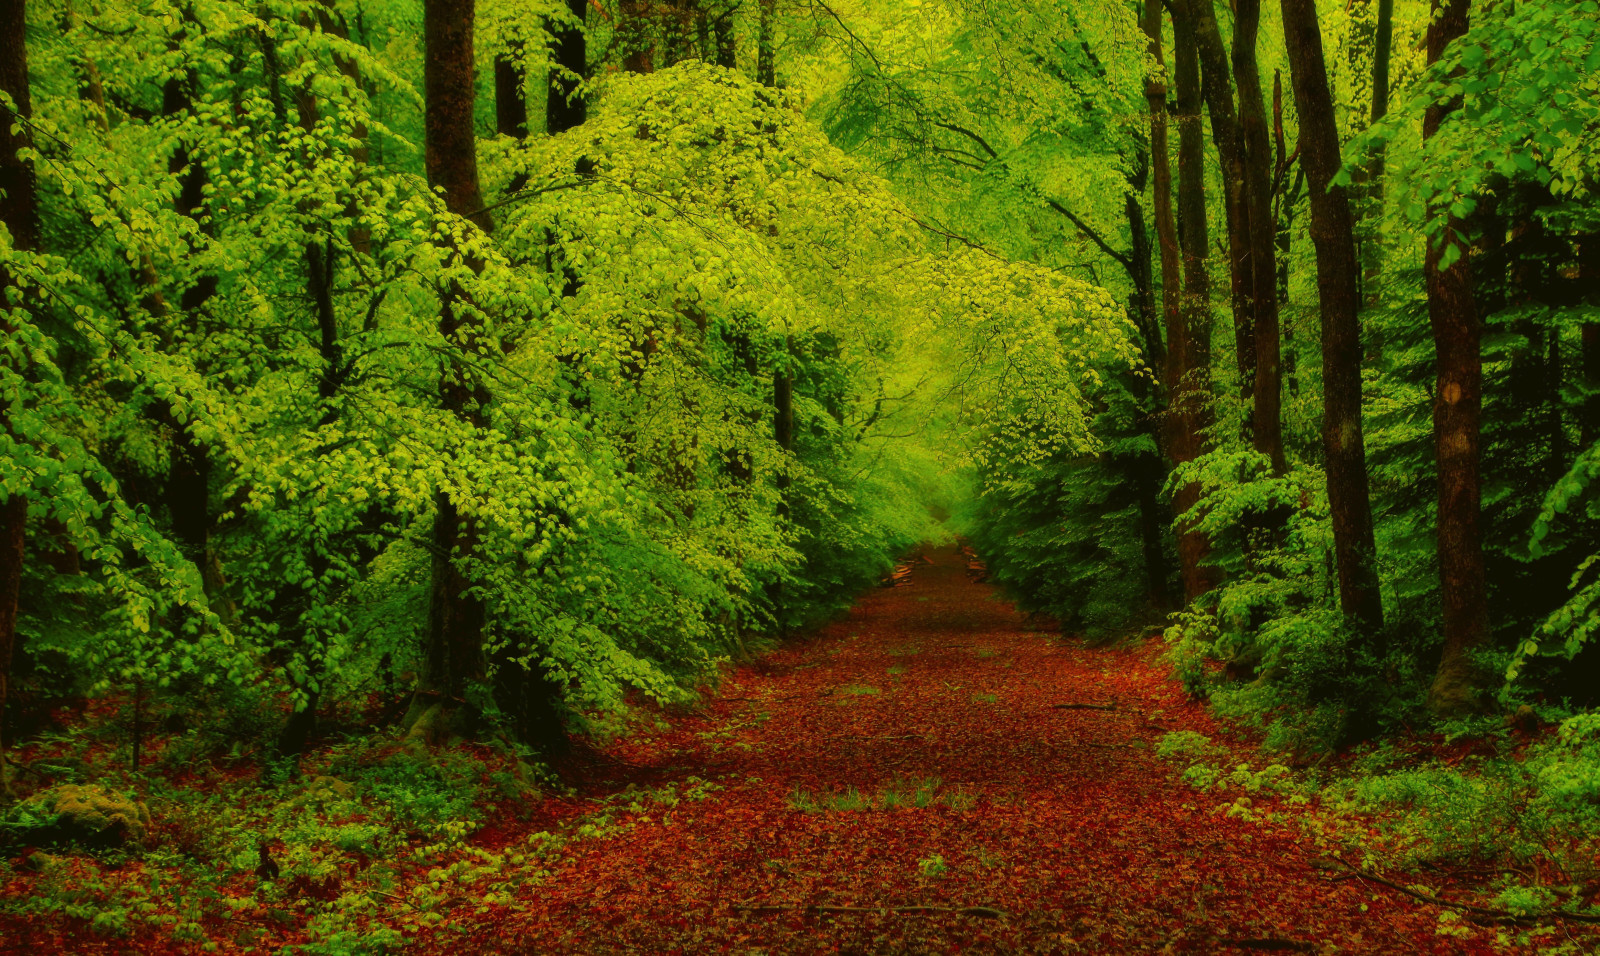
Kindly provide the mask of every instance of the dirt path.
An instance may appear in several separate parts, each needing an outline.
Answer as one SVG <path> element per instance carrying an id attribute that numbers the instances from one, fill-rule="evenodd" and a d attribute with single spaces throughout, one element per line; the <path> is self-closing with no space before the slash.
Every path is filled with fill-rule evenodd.
<path id="1" fill-rule="evenodd" d="M 1148 650 L 1096 650 L 1030 630 L 990 587 L 969 581 L 958 554 L 946 549 L 918 567 L 909 586 L 875 591 L 814 639 L 738 671 L 706 711 L 607 748 L 610 765 L 584 801 L 610 796 L 602 831 L 550 853 L 549 874 L 516 907 L 492 910 L 467 935 L 483 952 L 792 953 L 1016 952 L 1039 953 L 1265 952 L 1434 953 L 1492 952 L 1493 929 L 1469 927 L 1470 937 L 1438 935 L 1438 910 L 1355 880 L 1335 881 L 1311 864 L 1316 852 L 1293 828 L 1216 815 L 1216 795 L 1196 793 L 1152 749 L 1165 728 L 1215 731 L 1208 716 L 1169 681 Z M 614 796 L 625 785 L 693 792 L 693 776 L 721 788 L 676 804 Z M 809 907 L 965 907 L 969 909 L 882 912 Z M 1116 704 L 1116 710 L 1061 708 L 1060 704 Z M 871 809 L 849 809 L 851 787 Z"/>

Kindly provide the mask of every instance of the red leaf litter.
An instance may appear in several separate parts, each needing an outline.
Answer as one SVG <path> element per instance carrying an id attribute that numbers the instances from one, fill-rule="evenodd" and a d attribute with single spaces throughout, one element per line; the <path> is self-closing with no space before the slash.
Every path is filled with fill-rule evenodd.
<path id="1" fill-rule="evenodd" d="M 1216 815 L 1217 796 L 1197 793 L 1152 748 L 1165 729 L 1219 730 L 1204 708 L 1188 699 L 1149 647 L 1106 651 L 1040 634 L 988 586 L 970 581 L 960 553 L 933 551 L 907 586 L 875 590 L 813 639 L 734 671 L 706 712 L 655 736 L 630 738 L 608 749 L 611 790 L 699 776 L 725 788 L 613 836 L 574 842 L 553 865 L 551 877 L 512 907 L 454 921 L 466 932 L 439 936 L 429 948 L 453 953 L 1501 953 L 1494 927 L 1458 923 L 1465 935 L 1439 935 L 1439 909 L 1317 866 L 1310 840 L 1290 827 Z M 925 806 L 808 812 L 793 806 L 797 791 L 819 800 L 854 788 L 868 800 L 901 782 L 938 778 L 938 792 L 971 798 Z M 944 875 L 931 877 L 923 860 L 941 857 Z M 1115 705 L 1116 709 L 1062 708 L 1060 704 Z"/>
<path id="2" fill-rule="evenodd" d="M 1188 699 L 1159 658 L 1159 642 L 1102 650 L 1039 632 L 989 586 L 970 579 L 965 557 L 947 548 L 929 554 L 898 587 L 873 589 L 845 618 L 752 664 L 736 667 L 704 706 L 585 752 L 562 769 L 579 789 L 529 805 L 498 805 L 455 858 L 502 854 L 505 861 L 454 890 L 433 924 L 399 915 L 421 913 L 417 895 L 436 861 L 411 865 L 371 918 L 405 931 L 404 952 L 451 954 L 658 954 L 1230 953 L 1465 954 L 1512 951 L 1495 941 L 1509 928 L 1440 918 L 1444 910 L 1326 864 L 1308 833 L 1294 823 L 1266 823 L 1266 811 L 1288 807 L 1275 796 L 1254 797 L 1253 819 L 1216 812 L 1229 796 L 1194 791 L 1153 747 L 1168 730 L 1221 731 L 1204 707 Z M 308 939 L 305 925 L 267 926 L 248 951 L 235 930 L 217 918 L 207 921 L 208 948 L 142 931 L 130 940 L 94 936 L 83 922 L 6 920 L 0 927 L 0 953 L 297 952 Z M 329 952 L 390 953 L 347 938 Z M 21 872 L 5 895 L 30 892 Z M 1224 744 L 1243 758 L 1263 762 L 1248 747 Z"/>

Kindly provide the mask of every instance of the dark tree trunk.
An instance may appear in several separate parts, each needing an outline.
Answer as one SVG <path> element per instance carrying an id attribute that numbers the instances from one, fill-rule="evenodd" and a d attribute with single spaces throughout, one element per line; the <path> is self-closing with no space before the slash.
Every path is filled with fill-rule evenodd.
<path id="1" fill-rule="evenodd" d="M 586 24 L 587 0 L 568 0 L 568 9 L 573 21 L 552 28 L 554 60 L 550 71 L 546 113 L 546 130 L 552 135 L 577 127 L 587 121 L 586 101 L 579 91 L 580 84 L 587 76 Z"/>
<path id="2" fill-rule="evenodd" d="M 1581 347 L 1582 379 L 1588 389 L 1581 411 L 1580 432 L 1585 447 L 1600 440 L 1600 322 L 1591 321 L 1584 324 L 1581 330 Z M 1578 245 L 1578 274 L 1580 285 L 1585 291 L 1587 304 L 1600 309 L 1600 234 L 1591 233 L 1580 238 Z"/>
<path id="3" fill-rule="evenodd" d="M 771 87 L 775 86 L 775 58 L 773 28 L 773 20 L 775 0 L 756 0 L 758 7 L 758 24 L 756 80 L 761 86 Z"/>
<path id="4" fill-rule="evenodd" d="M 1385 175 L 1385 148 L 1381 143 L 1374 150 L 1368 161 L 1365 178 L 1361 216 L 1364 234 L 1360 247 L 1363 268 L 1362 289 L 1367 307 L 1376 306 L 1379 300 L 1378 281 L 1382 269 L 1383 253 L 1380 233 L 1377 227 L 1384 205 Z M 1392 42 L 1393 0 L 1378 0 L 1372 69 L 1372 96 L 1370 120 L 1374 124 L 1387 115 L 1390 83 L 1389 76 Z"/>
<path id="5" fill-rule="evenodd" d="M 529 132 L 526 87 L 526 72 L 522 61 L 523 45 L 520 41 L 513 44 L 508 52 L 496 56 L 494 63 L 494 84 L 497 134 L 515 139 L 519 143 L 525 140 Z M 516 171 L 508 182 L 507 193 L 514 194 L 521 191 L 526 183 L 526 174 Z"/>
<path id="6" fill-rule="evenodd" d="M 442 737 L 463 707 L 469 685 L 484 678 L 483 636 L 485 609 L 460 564 L 477 550 L 478 533 L 475 519 L 462 513 L 448 491 L 440 490 L 435 495 L 435 517 L 431 535 L 432 567 L 424 675 L 408 721 L 412 733 L 424 737 Z M 483 204 L 477 167 L 473 125 L 474 107 L 473 0 L 424 0 L 425 67 L 425 166 L 430 185 L 443 192 L 448 210 L 471 221 L 486 233 L 492 230 L 492 219 Z M 457 360 L 451 362 L 440 383 L 441 400 L 445 410 L 472 427 L 483 427 L 488 396 Z M 447 342 L 471 330 L 457 305 L 466 299 L 464 291 L 454 283 L 443 292 L 439 331 Z"/>
<path id="7" fill-rule="evenodd" d="M 18 124 L 32 117 L 25 38 L 26 26 L 25 0 L 0 0 L 0 91 L 7 95 L 16 109 L 0 106 L 0 221 L 10 233 L 12 247 L 21 253 L 37 250 L 38 224 L 35 171 L 21 151 L 30 147 L 27 126 Z M 15 493 L 0 505 L 0 796 L 10 792 L 5 743 L 5 716 L 15 644 L 17 614 L 25 555 L 27 503 L 23 494 Z M 20 293 L 6 269 L 0 268 L 0 309 L 13 308 Z M 10 405 L 0 408 L 0 424 L 11 433 Z M 10 337 L 17 331 L 0 321 L 0 330 Z"/>
<path id="8" fill-rule="evenodd" d="M 737 48 L 732 19 L 735 8 L 731 5 L 722 10 L 713 20 L 712 29 L 715 41 L 715 64 L 731 70 L 737 67 Z"/>
<path id="9" fill-rule="evenodd" d="M 1428 241 L 1424 262 L 1430 320 L 1437 356 L 1434 421 L 1439 477 L 1438 512 L 1438 552 L 1441 576 L 1443 651 L 1429 699 L 1430 708 L 1441 714 L 1459 713 L 1474 708 L 1483 679 L 1471 656 L 1488 642 L 1489 628 L 1481 523 L 1480 439 L 1482 398 L 1481 321 L 1474 295 L 1464 224 L 1442 208 L 1429 211 L 1444 227 Z M 1466 32 L 1469 0 L 1433 0 L 1434 18 L 1427 32 L 1428 62 L 1435 63 L 1451 41 Z M 1460 101 L 1429 105 L 1424 120 L 1424 138 L 1431 138 Z M 1444 260 L 1447 250 L 1456 258 L 1447 266 Z"/>
<path id="10" fill-rule="evenodd" d="M 1139 176 L 1136 185 L 1125 193 L 1125 215 L 1130 237 L 1130 249 L 1127 259 L 1128 271 L 1134 288 L 1132 307 L 1144 340 L 1143 344 L 1147 362 L 1154 371 L 1164 367 L 1166 359 L 1166 348 L 1161 331 L 1160 314 L 1156 305 L 1153 272 L 1153 250 L 1139 197 L 1143 190 L 1145 176 Z"/>
<path id="11" fill-rule="evenodd" d="M 1154 435 L 1168 459 L 1175 460 L 1173 449 L 1185 440 L 1175 434 L 1185 422 L 1171 411 L 1188 360 L 1188 334 L 1180 316 L 1181 260 L 1172 205 L 1172 184 L 1167 125 L 1166 86 L 1152 75 L 1146 79 L 1145 93 L 1150 125 L 1150 171 L 1154 225 L 1161 277 L 1161 306 L 1157 315 L 1153 289 L 1147 295 L 1150 327 L 1165 330 L 1164 353 L 1148 357 L 1152 368 L 1162 376 L 1162 425 Z M 1173 516 L 1160 499 L 1159 490 L 1166 477 L 1166 469 L 1158 462 L 1139 489 L 1145 560 L 1149 590 L 1156 605 L 1170 604 L 1169 573 L 1164 541 Z M 1140 22 L 1148 41 L 1147 50 L 1158 65 L 1162 63 L 1162 12 L 1160 0 L 1146 0 Z M 1139 243 L 1135 243 L 1135 258 L 1147 262 L 1152 254 L 1146 238 L 1141 258 Z M 1141 212 L 1139 235 L 1144 236 Z M 1189 569 L 1182 568 L 1186 580 Z M 1146 264 L 1147 277 L 1152 269 Z"/>
<path id="12" fill-rule="evenodd" d="M 619 7 L 620 22 L 616 28 L 622 46 L 624 70 L 635 73 L 649 73 L 654 71 L 655 51 L 649 16 L 649 0 L 620 0 Z"/>
<path id="13" fill-rule="evenodd" d="M 169 411 L 165 418 L 173 433 L 171 464 L 165 494 L 173 531 L 180 547 L 200 571 L 204 592 L 225 618 L 231 616 L 232 606 L 223 596 L 226 585 L 220 559 L 211 546 L 212 517 L 209 510 L 210 459 L 208 449 L 196 439 L 177 415 Z M 196 222 L 198 234 L 209 237 L 211 226 L 201 220 L 207 179 L 205 164 L 181 140 L 168 160 L 168 172 L 179 180 L 175 211 Z M 183 288 L 180 298 L 181 310 L 191 318 L 206 306 L 217 290 L 217 277 L 205 272 Z M 193 74 L 168 79 L 163 88 L 162 116 L 174 117 L 191 109 L 190 88 L 197 80 Z M 165 315 L 168 303 L 155 284 L 160 281 L 151 268 L 144 277 L 149 288 L 144 301 L 154 316 Z"/>
<path id="14" fill-rule="evenodd" d="M 1273 165 L 1266 110 L 1256 53 L 1261 0 L 1237 0 L 1232 55 L 1238 94 L 1246 232 L 1247 260 L 1256 357 L 1254 386 L 1253 435 L 1256 449 L 1270 459 L 1275 475 L 1287 472 L 1281 429 L 1281 343 L 1277 295 L 1271 182 Z"/>
<path id="15" fill-rule="evenodd" d="M 1282 0 L 1282 14 L 1294 93 L 1300 120 L 1302 159 L 1310 189 L 1311 235 L 1315 249 L 1322 328 L 1324 395 L 1323 433 L 1326 471 L 1342 612 L 1372 632 L 1381 628 L 1383 611 L 1375 560 L 1375 545 L 1362 426 L 1360 325 L 1353 217 L 1345 187 L 1329 187 L 1341 164 L 1334 104 L 1328 83 L 1315 0 Z"/>
<path id="16" fill-rule="evenodd" d="M 494 77 L 496 116 L 496 129 L 499 134 L 521 141 L 527 137 L 529 131 L 526 89 L 526 76 L 522 60 L 523 46 L 519 41 L 506 53 L 497 55 L 494 62 Z"/>
<path id="17" fill-rule="evenodd" d="M 1246 401 L 1252 397 L 1257 373 L 1256 341 L 1250 249 L 1250 225 L 1246 188 L 1245 160 L 1239 119 L 1233 104 L 1233 85 L 1227 55 L 1215 17 L 1213 0 L 1177 0 L 1194 35 L 1202 79 L 1201 89 L 1211 120 L 1212 135 L 1221 163 L 1230 268 L 1230 287 L 1240 394 Z"/>
<path id="18" fill-rule="evenodd" d="M 1203 432 L 1211 425 L 1210 366 L 1211 336 L 1210 278 L 1207 270 L 1208 244 L 1201 87 L 1196 36 L 1192 21 L 1185 15 L 1174 16 L 1174 77 L 1178 126 L 1177 231 L 1181 245 L 1183 288 L 1179 304 L 1178 335 L 1168 337 L 1171 342 L 1183 342 L 1181 366 L 1171 358 L 1176 349 L 1169 346 L 1169 412 L 1173 421 L 1170 455 L 1175 463 L 1192 461 L 1207 449 Z M 1217 570 L 1206 564 L 1212 550 L 1208 538 L 1181 517 L 1200 500 L 1199 484 L 1187 483 L 1174 492 L 1174 510 L 1178 517 L 1180 559 L 1187 602 L 1213 589 L 1218 583 Z"/>

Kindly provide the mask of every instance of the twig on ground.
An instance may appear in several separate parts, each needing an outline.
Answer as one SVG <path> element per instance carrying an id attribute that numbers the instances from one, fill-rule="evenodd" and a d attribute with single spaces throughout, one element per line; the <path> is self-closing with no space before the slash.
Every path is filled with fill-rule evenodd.
<path id="1" fill-rule="evenodd" d="M 1508 910 L 1450 901 L 1409 887 L 1366 870 L 1360 869 L 1342 861 L 1313 861 L 1313 866 L 1322 869 L 1332 869 L 1340 865 L 1348 870 L 1351 877 L 1369 881 L 1388 887 L 1425 903 L 1445 908 L 1455 909 L 1492 919 L 1521 923 L 1557 920 L 1600 925 L 1600 914 L 1584 914 L 1552 909 L 1521 914 Z"/>
<path id="2" fill-rule="evenodd" d="M 1051 709 L 1077 709 L 1111 711 L 1116 711 L 1120 708 L 1114 703 L 1108 704 L 1075 702 L 1053 704 Z"/>
<path id="3" fill-rule="evenodd" d="M 812 912 L 869 913 L 901 913 L 908 914 L 931 913 L 945 913 L 991 919 L 1003 919 L 1007 916 L 1003 911 L 987 906 L 969 906 L 961 907 L 926 905 L 884 906 L 858 906 L 819 904 L 764 904 L 760 905 L 734 904 L 731 908 L 737 911 L 754 912 L 801 911 Z"/>

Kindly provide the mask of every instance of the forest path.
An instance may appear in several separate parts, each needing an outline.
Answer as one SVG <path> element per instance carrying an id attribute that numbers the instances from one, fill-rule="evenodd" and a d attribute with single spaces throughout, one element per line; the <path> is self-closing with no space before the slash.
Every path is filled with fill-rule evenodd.
<path id="1" fill-rule="evenodd" d="M 549 877 L 463 935 L 484 952 L 575 953 L 1267 952 L 1424 953 L 1492 952 L 1493 930 L 1463 925 L 1468 936 L 1438 936 L 1439 910 L 1312 866 L 1315 850 L 1297 828 L 1215 814 L 1224 797 L 1188 788 L 1153 748 L 1166 729 L 1216 730 L 1205 710 L 1188 701 L 1149 647 L 1096 649 L 1031 630 L 992 587 L 970 581 L 959 553 L 943 548 L 919 562 L 908 586 L 872 591 L 844 619 L 733 674 L 704 710 L 607 746 L 571 807 L 610 808 L 600 834 L 574 840 L 550 856 Z M 718 787 L 674 806 L 621 793 L 627 785 L 691 792 L 694 777 Z M 853 788 L 871 809 L 827 807 Z M 847 908 L 914 906 L 984 909 L 883 912 Z M 1279 805 L 1265 796 L 1255 803 L 1258 813 Z M 1115 710 L 1061 707 L 1070 704 L 1115 705 Z"/>

